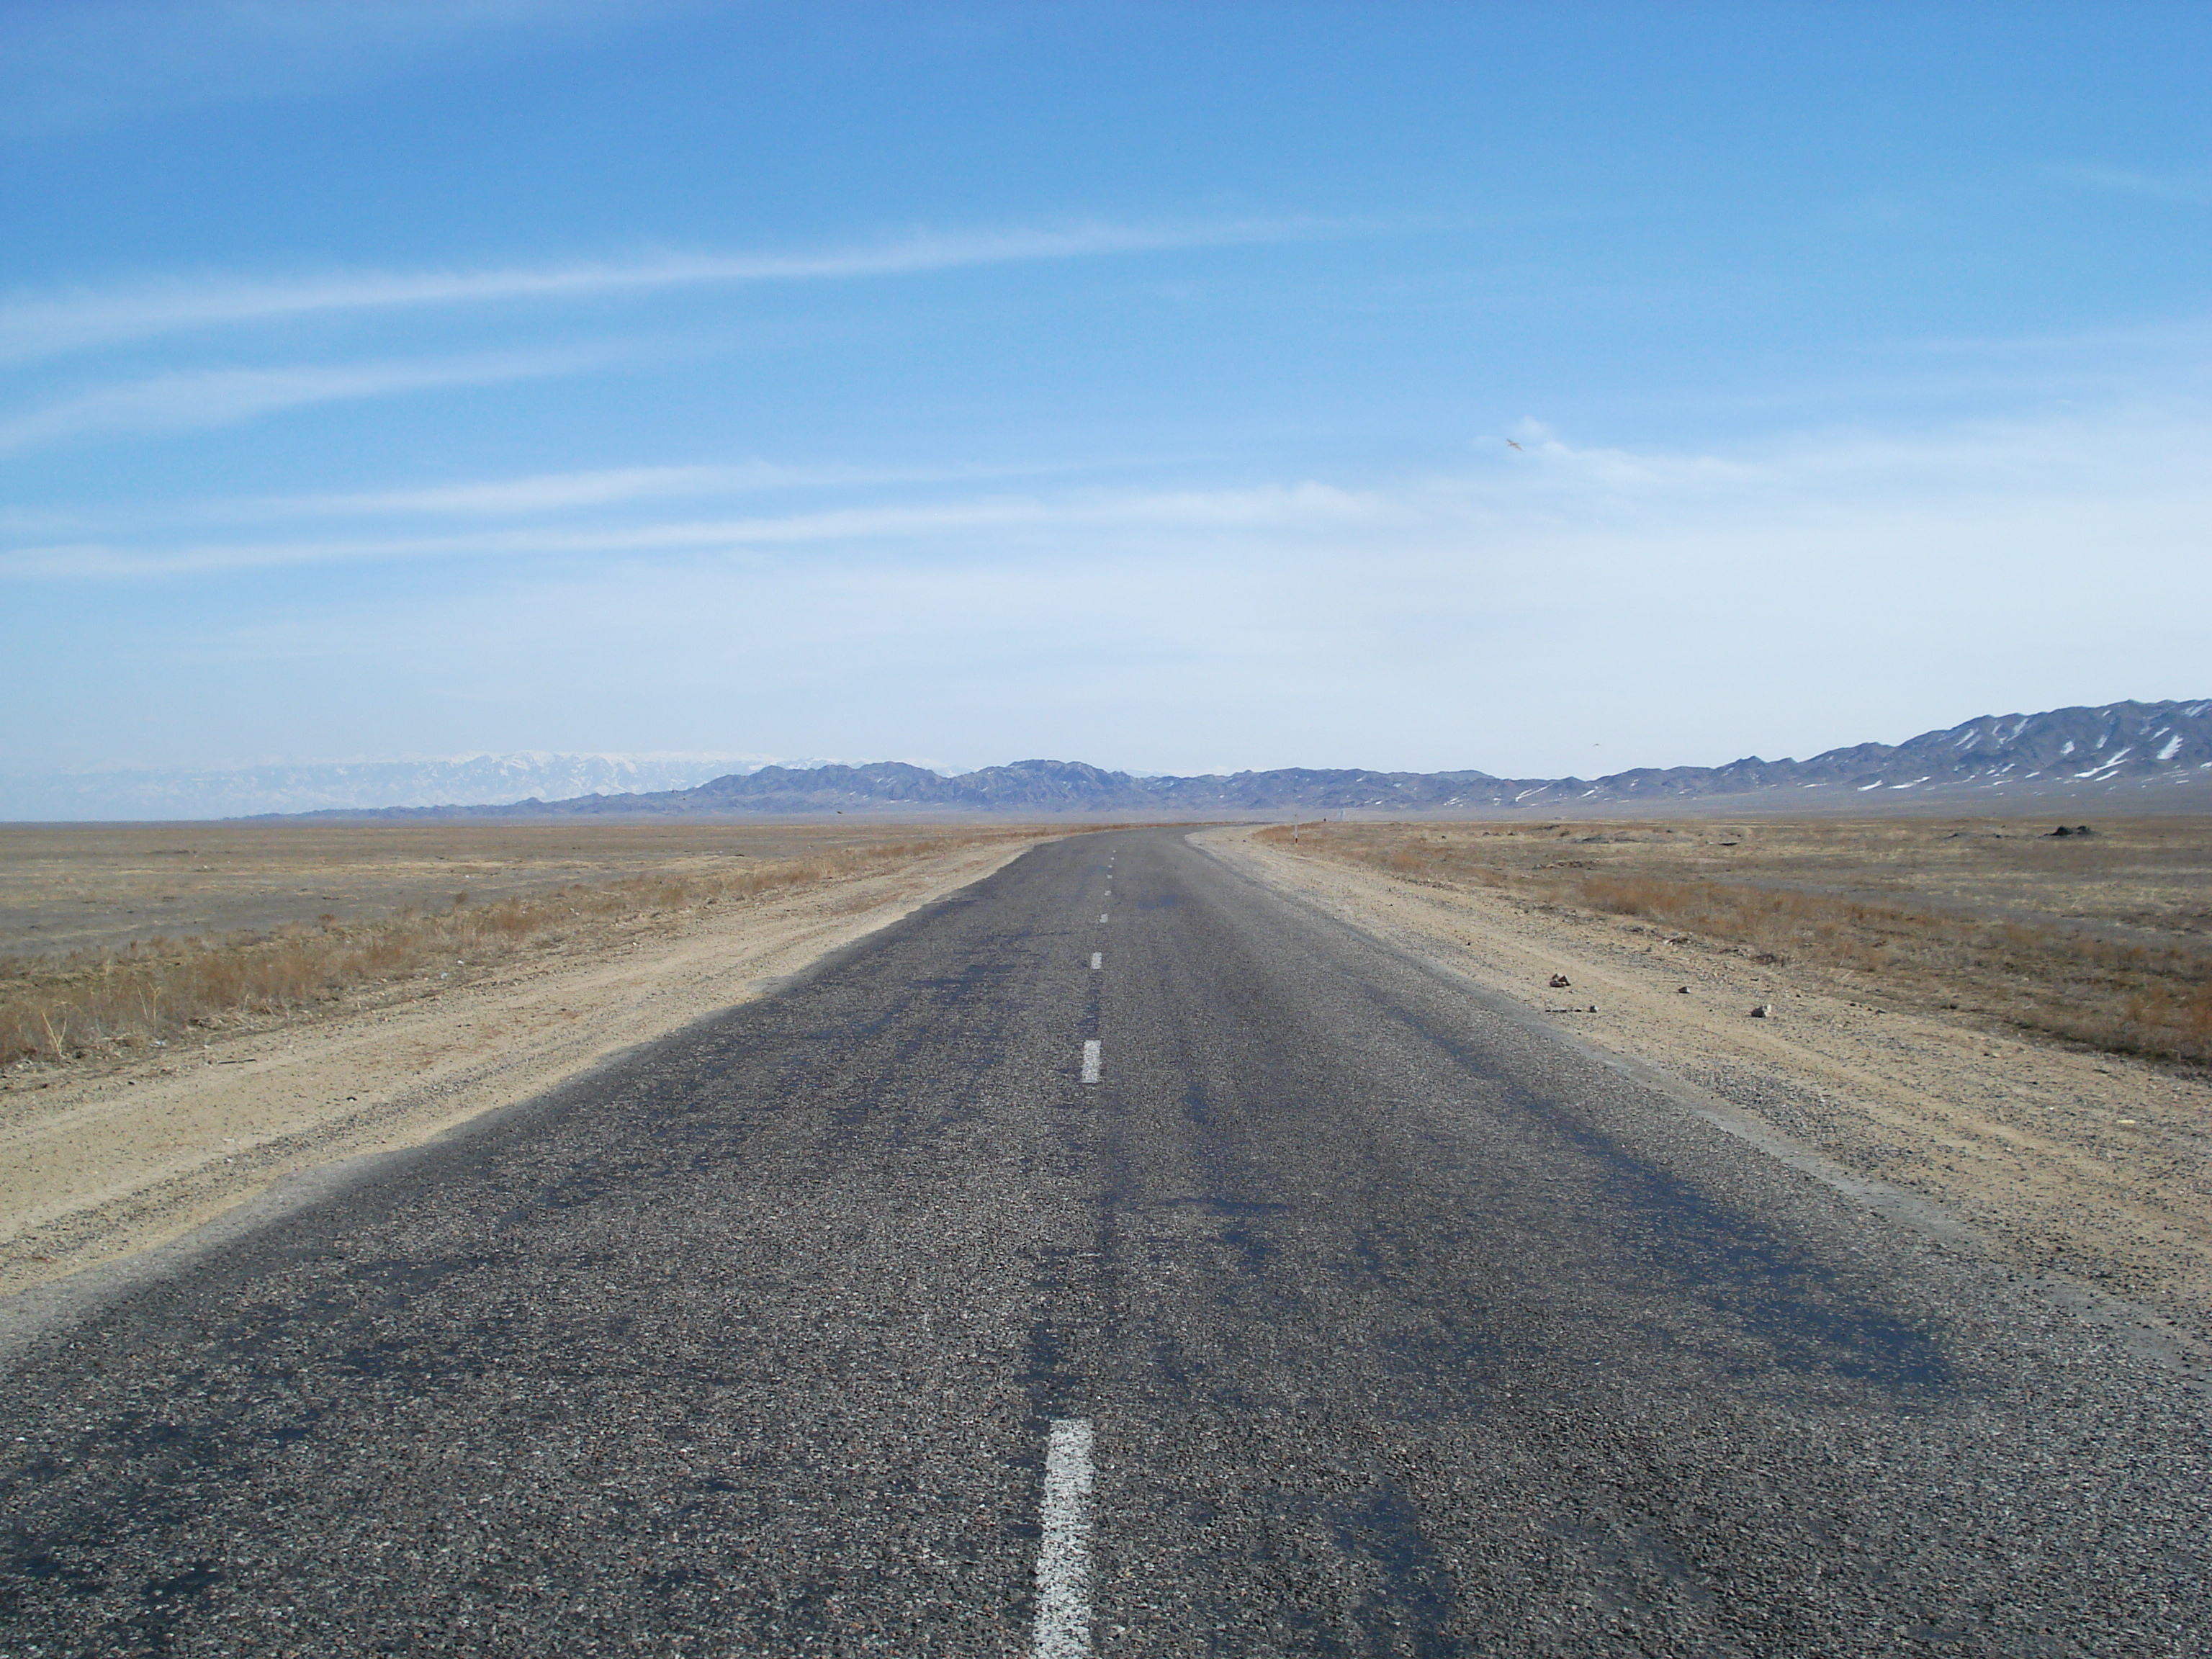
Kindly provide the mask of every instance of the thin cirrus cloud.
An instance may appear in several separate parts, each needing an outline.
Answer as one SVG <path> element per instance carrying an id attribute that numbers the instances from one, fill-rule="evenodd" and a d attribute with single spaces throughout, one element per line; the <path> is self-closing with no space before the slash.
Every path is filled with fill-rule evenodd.
<path id="1" fill-rule="evenodd" d="M 1757 528 L 1784 566 L 1802 553 L 1821 568 L 1850 569 L 1896 539 L 1890 520 L 1919 527 L 1904 540 L 1929 548 L 2006 536 L 2040 541 L 2054 524 L 2094 525 L 2147 570 L 2191 556 L 2212 501 L 2212 417 L 2192 409 L 2102 410 L 2008 422 L 1965 422 L 1911 434 L 1829 430 L 1722 454 L 1576 447 L 1534 421 L 1518 426 L 1519 453 L 1492 439 L 1467 470 L 1358 487 L 1316 481 L 1206 489 L 1091 487 L 890 501 L 751 515 L 662 516 L 653 501 L 749 480 L 896 474 L 896 469 L 780 469 L 766 464 L 618 470 L 502 481 L 362 499 L 448 518 L 417 534 L 333 536 L 291 533 L 191 539 L 179 533 L 198 507 L 139 538 L 70 534 L 0 553 L 0 578 L 44 582 L 210 577 L 228 571 L 425 561 L 495 561 L 516 565 L 687 564 L 737 554 L 753 569 L 804 550 L 852 549 L 872 567 L 926 569 L 978 562 L 1004 570 L 1030 563 L 1040 549 L 1075 567 L 1115 547 L 1175 548 L 1177 558 L 1250 560 L 1329 550 L 1354 562 L 1424 547 L 1451 564 L 1514 549 L 1540 561 L 1692 534 Z M 638 512 L 594 525 L 536 515 L 550 504 L 637 502 Z M 297 521 L 322 516 L 310 497 Z"/>
<path id="2" fill-rule="evenodd" d="M 0 455 L 77 438 L 131 433 L 187 430 L 234 423 L 270 412 L 315 404 L 452 386 L 490 384 L 579 372 L 605 366 L 621 354 L 606 348 L 477 354 L 440 359 L 174 372 L 86 392 L 0 420 Z"/>
<path id="3" fill-rule="evenodd" d="M 521 514 L 617 505 L 637 501 L 811 489 L 956 483 L 1079 469 L 1033 466 L 867 466 L 841 465 L 800 466 L 756 459 L 725 465 L 610 468 L 537 475 L 425 489 L 265 498 L 213 504 L 203 510 L 209 515 L 237 519 L 272 519 L 291 516 L 468 515 Z"/>
<path id="4" fill-rule="evenodd" d="M 604 555 L 634 557 L 863 542 L 911 550 L 937 545 L 939 538 L 1048 531 L 1058 536 L 1083 531 L 1185 532 L 1201 535 L 1266 530 L 1279 533 L 1400 515 L 1390 497 L 1310 483 L 1230 490 L 1091 492 L 1056 500 L 1009 495 L 763 516 L 576 529 L 540 526 L 414 537 L 223 542 L 155 550 L 82 542 L 16 549 L 0 555 L 0 579 L 68 580 L 197 576 L 237 570 L 430 559 L 549 557 Z"/>
<path id="5" fill-rule="evenodd" d="M 1146 226 L 1089 222 L 1060 228 L 919 234 L 888 242 L 800 253 L 671 254 L 629 261 L 520 266 L 477 271 L 358 272 L 290 279 L 212 278 L 17 299 L 0 306 L 0 360 L 29 360 L 198 329 L 313 314 L 582 297 L 701 285 L 848 279 L 995 264 L 1303 240 L 1363 228 L 1334 222 L 1285 219 Z"/>
<path id="6" fill-rule="evenodd" d="M 1124 455 L 1104 459 L 1015 464 L 910 465 L 787 465 L 757 458 L 725 464 L 637 466 L 553 472 L 413 489 L 207 499 L 109 509 L 0 507 L 0 535 L 82 535 L 167 525 L 252 525 L 301 520 L 453 517 L 465 521 L 612 507 L 658 501 L 986 483 L 1012 479 L 1106 473 L 1143 465 L 1146 457 Z"/>

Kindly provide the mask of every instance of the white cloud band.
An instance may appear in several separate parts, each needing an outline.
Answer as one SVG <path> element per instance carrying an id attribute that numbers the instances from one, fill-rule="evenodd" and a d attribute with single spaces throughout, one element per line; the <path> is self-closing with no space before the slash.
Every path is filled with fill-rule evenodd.
<path id="1" fill-rule="evenodd" d="M 870 246 L 799 253 L 668 254 L 625 262 L 600 262 L 471 271 L 357 272 L 285 280 L 216 279 L 17 299 L 0 305 L 0 361 L 42 357 L 190 330 L 309 314 L 580 297 L 701 285 L 843 279 L 1144 252 L 1302 240 L 1353 228 L 1317 221 L 1240 220 L 1185 225 L 1137 226 L 1091 222 L 1059 228 L 920 234 Z"/>
<path id="2" fill-rule="evenodd" d="M 574 372 L 606 364 L 617 354 L 605 348 L 475 355 L 444 359 L 179 372 L 100 388 L 0 420 L 0 455 L 82 435 L 114 433 L 187 430 L 228 424 L 284 409 L 443 387 L 490 384 Z"/>

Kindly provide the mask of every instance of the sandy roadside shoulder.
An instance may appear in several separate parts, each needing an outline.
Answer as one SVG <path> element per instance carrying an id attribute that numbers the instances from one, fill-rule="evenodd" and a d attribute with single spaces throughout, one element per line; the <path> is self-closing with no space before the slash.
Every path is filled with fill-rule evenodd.
<path id="1" fill-rule="evenodd" d="M 2115 1055 L 2066 1048 L 1883 1007 L 1877 995 L 1798 966 L 1767 963 L 1626 919 L 1567 911 L 1492 892 L 1416 882 L 1280 849 L 1243 829 L 1206 831 L 1194 839 L 1248 874 L 1518 1003 L 1577 1040 L 1623 1058 L 1765 1127 L 1782 1146 L 1803 1147 L 1848 1175 L 1933 1200 L 1994 1256 L 2028 1273 L 2078 1283 L 2142 1305 L 2193 1349 L 2212 1341 L 2212 1082 Z"/>
<path id="2" fill-rule="evenodd" d="M 618 1053 L 759 995 L 831 952 L 997 871 L 1039 842 L 975 845 L 745 903 L 700 910 L 606 931 L 586 950 L 550 959 L 512 959 L 473 981 L 423 999 L 228 1040 L 215 1048 L 0 1094 L 0 1296 L 167 1243 L 288 1179 L 339 1159 L 416 1145 L 479 1115 L 534 1097 Z"/>

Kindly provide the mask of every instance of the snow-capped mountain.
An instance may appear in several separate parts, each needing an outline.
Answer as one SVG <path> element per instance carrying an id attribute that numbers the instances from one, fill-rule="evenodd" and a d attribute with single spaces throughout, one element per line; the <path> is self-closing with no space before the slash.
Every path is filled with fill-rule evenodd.
<path id="1" fill-rule="evenodd" d="M 2075 707 L 2038 714 L 1978 717 L 1950 728 L 1926 732 L 1898 745 L 1865 744 L 1826 751 L 1805 761 L 1746 758 L 1720 768 L 1642 769 L 1593 781 L 1562 780 L 1542 785 L 1552 799 L 1572 799 L 1582 790 L 1608 800 L 1745 793 L 1772 789 L 1848 793 L 1870 798 L 1916 791 L 1970 798 L 2046 794 L 2124 794 L 2189 784 L 2212 786 L 2212 699 Z"/>
<path id="2" fill-rule="evenodd" d="M 1079 763 L 1033 759 L 950 776 L 902 763 L 761 768 L 679 791 L 504 806 L 501 813 L 625 814 L 820 813 L 838 811 L 1213 815 L 1323 811 L 1475 812 L 1502 809 L 1546 811 L 1611 804 L 1730 799 L 1832 810 L 1939 794 L 1957 802 L 2133 794 L 2143 806 L 2182 800 L 2181 791 L 2212 798 L 2212 701 L 2078 707 L 2037 714 L 1984 717 L 1893 745 L 1867 744 L 1823 752 L 1805 762 L 1747 757 L 1721 767 L 1643 768 L 1597 779 L 1501 779 L 1474 770 L 1429 773 L 1291 769 L 1189 777 L 1109 772 Z"/>
<path id="3" fill-rule="evenodd" d="M 234 769 L 110 770 L 76 774 L 0 776 L 0 820 L 195 819 L 318 811 L 501 804 L 529 799 L 678 790 L 720 776 L 749 772 L 771 762 L 771 757 L 724 754 L 580 754 L 525 751 L 422 760 L 281 763 Z"/>

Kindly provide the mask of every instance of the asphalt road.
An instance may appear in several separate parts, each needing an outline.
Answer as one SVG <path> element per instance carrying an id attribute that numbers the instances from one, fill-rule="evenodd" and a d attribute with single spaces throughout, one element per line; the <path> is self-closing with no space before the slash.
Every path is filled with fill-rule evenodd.
<path id="1" fill-rule="evenodd" d="M 1954 1245 L 1875 1215 L 1417 963 L 1254 884 L 1171 831 L 1126 831 L 1049 844 L 784 989 L 226 1245 L 43 1343 L 5 1376 L 0 1654 L 902 1655 L 2184 1654 L 2212 1651 L 2212 1448 L 2205 1397 Z"/>

